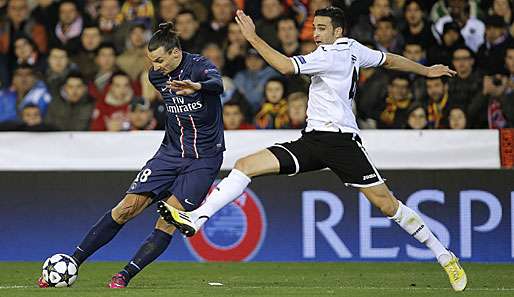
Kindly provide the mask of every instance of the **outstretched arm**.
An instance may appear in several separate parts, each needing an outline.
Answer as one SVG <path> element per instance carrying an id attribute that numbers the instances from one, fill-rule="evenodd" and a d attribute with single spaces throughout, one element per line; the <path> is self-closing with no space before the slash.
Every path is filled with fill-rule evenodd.
<path id="1" fill-rule="evenodd" d="M 240 27 L 241 31 L 243 35 L 249 42 L 258 52 L 263 58 L 266 62 L 278 71 L 283 74 L 294 74 L 294 69 L 293 62 L 287 57 L 274 49 L 270 46 L 256 34 L 255 30 L 255 26 L 251 18 L 245 14 L 242 10 L 238 10 L 235 17 L 236 21 Z"/>
<path id="2" fill-rule="evenodd" d="M 386 55 L 386 60 L 383 65 L 386 69 L 408 72 L 414 73 L 420 75 L 427 77 L 434 77 L 447 76 L 452 77 L 457 73 L 452 70 L 447 66 L 439 64 L 428 67 L 415 62 L 408 59 L 402 56 L 394 54 L 388 53 Z"/>

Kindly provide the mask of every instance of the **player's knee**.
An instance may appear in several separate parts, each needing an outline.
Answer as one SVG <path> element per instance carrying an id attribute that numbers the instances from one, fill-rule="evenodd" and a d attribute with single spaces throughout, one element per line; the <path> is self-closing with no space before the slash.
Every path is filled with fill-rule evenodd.
<path id="1" fill-rule="evenodd" d="M 247 158 L 240 158 L 242 159 L 238 159 L 235 164 L 234 169 L 236 169 L 248 176 L 251 176 L 252 164 L 251 165 L 252 161 Z"/>
<path id="2" fill-rule="evenodd" d="M 146 207 L 146 203 L 142 202 L 138 197 L 126 196 L 112 211 L 112 216 L 115 221 L 120 224 L 124 224 L 133 218 L 139 213 Z"/>

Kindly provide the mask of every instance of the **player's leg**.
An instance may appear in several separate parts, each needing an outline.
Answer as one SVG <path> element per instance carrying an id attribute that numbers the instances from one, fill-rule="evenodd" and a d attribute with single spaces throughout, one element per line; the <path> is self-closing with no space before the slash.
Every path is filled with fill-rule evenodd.
<path id="1" fill-rule="evenodd" d="M 87 258 L 111 240 L 119 232 L 126 222 L 138 215 L 142 211 L 151 203 L 150 194 L 128 194 L 120 201 L 118 205 L 108 212 L 101 218 L 97 222 L 90 230 L 76 249 L 72 256 L 76 260 L 78 265 L 82 264 Z"/>
<path id="2" fill-rule="evenodd" d="M 251 181 L 251 178 L 269 174 L 285 174 L 294 175 L 298 173 L 303 172 L 321 169 L 327 167 L 311 154 L 310 141 L 302 136 L 299 140 L 281 144 L 277 144 L 253 154 L 237 160 L 234 168 L 227 177 L 223 179 L 209 195 L 204 203 L 197 209 L 191 212 L 183 212 L 176 210 L 171 207 L 160 207 L 160 214 L 169 222 L 176 225 L 180 232 L 188 236 L 192 236 L 213 215 L 222 208 L 236 199 L 240 196 Z"/>
<path id="3" fill-rule="evenodd" d="M 380 209 L 385 216 L 394 221 L 404 229 L 409 234 L 417 240 L 427 246 L 434 254 L 437 260 L 447 273 L 451 284 L 455 291 L 460 291 L 464 290 L 467 284 L 467 277 L 463 269 L 460 265 L 457 257 L 445 247 L 431 231 L 427 225 L 419 215 L 394 197 L 386 185 L 383 183 L 375 186 L 360 188 L 361 191 L 373 205 Z"/>
<path id="4" fill-rule="evenodd" d="M 456 258 L 448 251 L 431 231 L 419 215 L 395 198 L 389 190 L 380 174 L 372 162 L 362 144 L 358 135 L 346 133 L 323 133 L 318 136 L 319 140 L 323 143 L 321 154 L 325 157 L 325 161 L 329 167 L 336 173 L 345 184 L 359 189 L 373 205 L 380 209 L 383 214 L 396 222 L 407 232 L 417 240 L 427 246 L 434 254 L 441 265 L 456 272 L 448 275 L 455 290 L 464 290 L 466 283 L 466 278 L 464 272 L 460 267 Z"/>
<path id="5" fill-rule="evenodd" d="M 155 228 L 142 244 L 134 256 L 121 271 L 115 274 L 108 285 L 111 288 L 122 288 L 126 287 L 131 279 L 135 276 L 145 267 L 156 259 L 166 250 L 170 243 L 175 229 L 173 225 L 169 224 L 159 217 L 156 223 Z M 184 210 L 184 209 L 178 200 L 175 196 L 171 196 L 167 201 L 167 203 L 177 209 Z"/>

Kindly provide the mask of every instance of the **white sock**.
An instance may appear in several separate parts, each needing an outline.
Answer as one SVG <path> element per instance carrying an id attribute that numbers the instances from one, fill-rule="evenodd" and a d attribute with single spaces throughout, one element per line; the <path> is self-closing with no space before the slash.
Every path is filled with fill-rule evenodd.
<path id="1" fill-rule="evenodd" d="M 217 186 L 217 188 L 211 192 L 204 203 L 197 209 L 191 212 L 192 218 L 198 229 L 213 215 L 222 208 L 238 198 L 251 181 L 251 179 L 242 172 L 236 169 L 233 169 L 228 176 L 221 181 Z"/>
<path id="2" fill-rule="evenodd" d="M 426 224 L 418 214 L 406 206 L 399 200 L 399 206 L 397 212 L 393 217 L 389 217 L 389 219 L 393 220 L 399 224 L 404 230 L 420 242 L 425 244 L 434 254 L 439 263 L 444 266 L 451 258 L 450 253 L 430 230 Z"/>

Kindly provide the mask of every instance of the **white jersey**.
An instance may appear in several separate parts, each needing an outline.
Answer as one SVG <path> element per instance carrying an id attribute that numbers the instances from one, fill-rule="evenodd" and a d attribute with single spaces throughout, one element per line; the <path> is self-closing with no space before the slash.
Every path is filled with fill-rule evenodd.
<path id="1" fill-rule="evenodd" d="M 356 93 L 360 67 L 366 68 L 381 66 L 385 61 L 386 57 L 384 53 L 369 48 L 350 38 L 339 38 L 331 45 L 321 45 L 312 53 L 301 56 L 295 56 L 291 58 L 296 74 L 306 74 L 311 76 L 307 114 L 307 124 L 306 131 L 326 131 L 360 133 L 351 107 Z"/>

